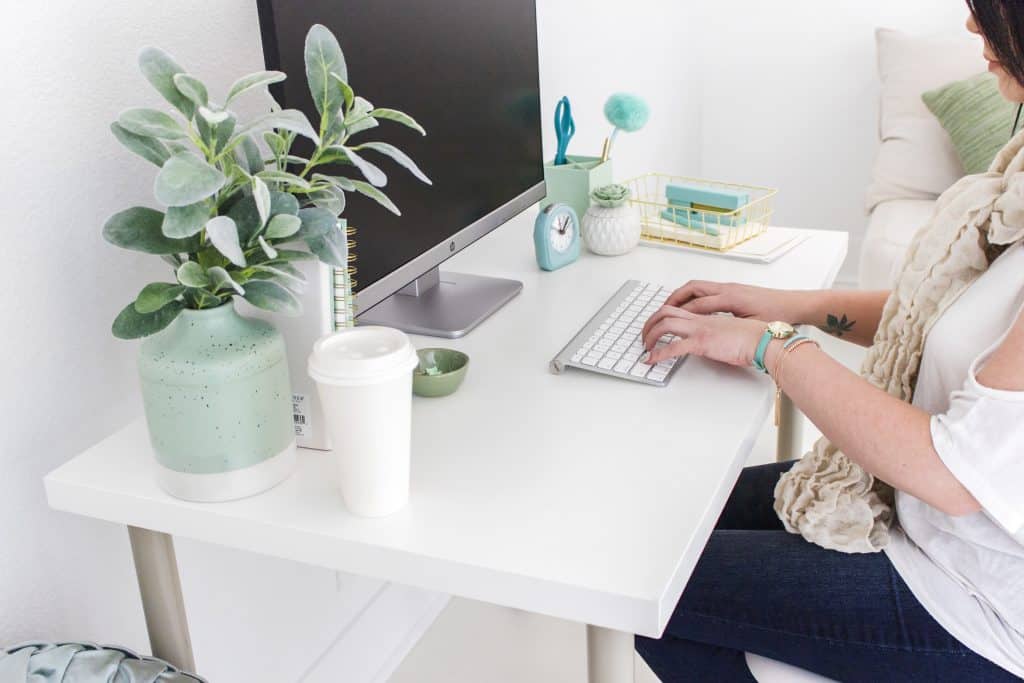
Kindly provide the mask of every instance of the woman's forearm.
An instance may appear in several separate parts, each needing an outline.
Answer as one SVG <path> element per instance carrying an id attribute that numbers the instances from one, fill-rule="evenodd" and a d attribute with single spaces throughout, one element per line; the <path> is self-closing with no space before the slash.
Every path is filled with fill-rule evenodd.
<path id="1" fill-rule="evenodd" d="M 867 347 L 872 343 L 880 321 L 884 305 L 889 295 L 889 291 L 827 290 L 806 293 L 796 314 L 796 320 L 790 322 L 813 325 L 834 336 Z"/>
<path id="2" fill-rule="evenodd" d="M 782 343 L 773 341 L 768 350 L 766 364 L 773 376 L 781 381 L 783 390 L 832 443 L 869 472 L 898 489 L 906 492 L 949 514 L 958 515 L 976 512 L 980 506 L 967 489 L 955 478 L 936 453 L 931 439 L 929 415 L 873 386 L 812 345 L 805 343 L 789 352 L 783 365 L 783 377 L 778 377 L 776 373 Z"/>

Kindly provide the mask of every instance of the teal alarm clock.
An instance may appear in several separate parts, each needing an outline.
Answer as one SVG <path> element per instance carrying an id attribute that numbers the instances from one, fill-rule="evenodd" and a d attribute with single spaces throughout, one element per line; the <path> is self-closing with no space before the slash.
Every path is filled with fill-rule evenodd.
<path id="1" fill-rule="evenodd" d="M 548 271 L 556 270 L 577 260 L 580 254 L 580 240 L 579 221 L 576 213 L 569 205 L 562 203 L 554 203 L 542 209 L 535 222 L 534 237 L 537 262 L 541 269 Z"/>

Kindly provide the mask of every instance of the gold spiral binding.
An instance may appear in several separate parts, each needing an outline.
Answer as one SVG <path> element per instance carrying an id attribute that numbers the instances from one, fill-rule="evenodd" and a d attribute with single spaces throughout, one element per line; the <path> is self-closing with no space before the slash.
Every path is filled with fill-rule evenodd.
<path id="1" fill-rule="evenodd" d="M 334 307 L 335 313 L 335 329 L 350 328 L 356 324 L 355 315 L 357 311 L 353 293 L 358 284 L 356 279 L 357 269 L 356 265 L 349 265 L 344 268 L 338 268 L 334 269 L 335 287 Z M 346 260 L 350 264 L 355 264 L 357 257 L 355 250 L 358 242 L 354 239 L 356 232 L 356 227 L 348 225 L 344 228 L 346 239 Z"/>

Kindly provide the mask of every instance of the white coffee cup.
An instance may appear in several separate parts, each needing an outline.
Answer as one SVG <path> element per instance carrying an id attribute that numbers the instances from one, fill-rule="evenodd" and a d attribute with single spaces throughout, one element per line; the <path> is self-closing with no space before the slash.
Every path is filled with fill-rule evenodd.
<path id="1" fill-rule="evenodd" d="M 341 492 L 347 508 L 355 515 L 374 517 L 389 515 L 401 509 L 408 502 L 409 490 L 411 434 L 412 371 L 418 362 L 416 351 L 407 336 L 400 331 L 386 327 L 369 326 L 346 329 L 322 338 L 316 342 L 308 361 L 308 374 L 316 382 L 338 469 Z"/>

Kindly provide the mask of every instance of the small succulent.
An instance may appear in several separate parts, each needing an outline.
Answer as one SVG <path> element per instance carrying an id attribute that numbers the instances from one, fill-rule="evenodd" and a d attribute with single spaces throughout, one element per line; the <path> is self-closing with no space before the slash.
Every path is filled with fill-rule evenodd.
<path id="1" fill-rule="evenodd" d="M 591 193 L 591 197 L 594 202 L 600 206 L 611 208 L 622 206 L 630 199 L 631 193 L 628 187 L 618 184 L 611 184 L 597 188 Z"/>
<path id="2" fill-rule="evenodd" d="M 391 158 L 425 184 L 431 181 L 410 158 L 394 146 L 380 141 L 351 144 L 351 138 L 388 120 L 427 134 L 411 116 L 393 109 L 377 108 L 351 90 L 344 55 L 334 35 L 324 26 L 314 24 L 306 38 L 304 54 L 308 84 L 321 119 L 315 128 L 300 110 L 275 107 L 268 113 L 242 125 L 229 107 L 238 96 L 286 79 L 284 72 L 264 71 L 244 76 L 231 85 L 222 106 L 211 101 L 206 86 L 158 48 L 145 48 L 138 59 L 144 76 L 176 110 L 172 115 L 155 109 L 139 108 L 125 110 L 111 127 L 114 136 L 131 151 L 159 167 L 153 193 L 164 210 L 135 206 L 109 217 L 102 231 L 108 242 L 123 248 L 158 255 L 173 268 L 173 281 L 151 283 L 115 318 L 113 335 L 126 339 L 148 336 L 168 326 L 183 309 L 205 309 L 223 305 L 239 295 L 258 308 L 298 315 L 304 279 L 294 262 L 314 258 L 339 268 L 345 265 L 345 237 L 339 219 L 346 205 L 346 193 L 358 192 L 400 216 L 396 205 L 379 188 L 387 184 L 387 175 L 362 155 L 368 151 Z M 321 173 L 325 165 L 350 165 L 361 178 Z M 292 146 L 299 135 L 315 145 L 308 158 L 293 154 Z M 261 137 L 269 156 L 256 140 Z"/>

